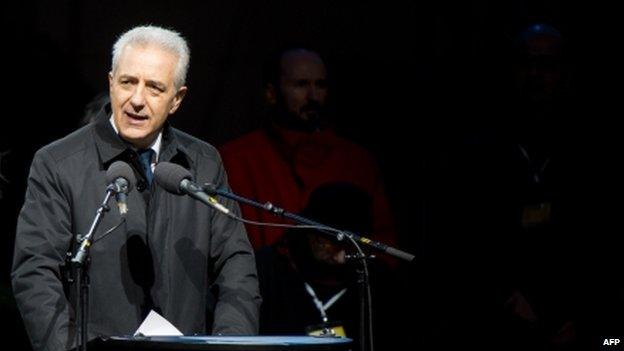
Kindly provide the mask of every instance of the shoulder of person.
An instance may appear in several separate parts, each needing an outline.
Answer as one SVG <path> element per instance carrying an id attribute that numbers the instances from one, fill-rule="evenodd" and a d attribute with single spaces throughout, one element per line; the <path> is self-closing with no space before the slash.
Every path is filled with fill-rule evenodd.
<path id="1" fill-rule="evenodd" d="M 47 155 L 55 162 L 58 163 L 69 157 L 82 153 L 88 147 L 93 144 L 93 123 L 80 128 L 60 139 L 58 139 L 40 148 L 35 154 L 34 159 L 39 159 Z"/>
<path id="2" fill-rule="evenodd" d="M 268 139 L 265 132 L 261 129 L 259 129 L 247 133 L 225 143 L 219 147 L 219 151 L 220 151 L 222 155 L 233 155 L 243 153 L 253 153 L 259 150 L 258 147 L 264 145 L 268 143 Z"/>
<path id="3" fill-rule="evenodd" d="M 352 140 L 342 136 L 332 131 L 325 131 L 325 138 L 330 141 L 334 148 L 345 155 L 349 156 L 350 159 L 359 161 L 372 163 L 375 164 L 376 162 L 375 158 L 370 150 Z"/>
<path id="4" fill-rule="evenodd" d="M 185 148 L 191 153 L 198 156 L 203 157 L 207 157 L 213 159 L 219 159 L 219 153 L 213 145 L 194 136 L 175 128 L 171 128 L 171 133 L 173 133 L 178 143 Z"/>

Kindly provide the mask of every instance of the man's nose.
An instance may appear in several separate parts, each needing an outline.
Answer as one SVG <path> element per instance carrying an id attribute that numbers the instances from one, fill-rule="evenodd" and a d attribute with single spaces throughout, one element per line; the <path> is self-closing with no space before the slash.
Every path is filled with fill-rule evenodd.
<path id="1" fill-rule="evenodd" d="M 319 99 L 320 92 L 319 90 L 316 86 L 313 85 L 308 88 L 308 96 L 307 96 L 309 101 L 317 101 L 318 103 Z"/>
<path id="2" fill-rule="evenodd" d="M 130 102 L 133 108 L 137 111 L 141 110 L 145 105 L 145 98 L 144 94 L 145 90 L 143 86 L 139 85 L 138 85 L 133 93 L 131 97 Z"/>

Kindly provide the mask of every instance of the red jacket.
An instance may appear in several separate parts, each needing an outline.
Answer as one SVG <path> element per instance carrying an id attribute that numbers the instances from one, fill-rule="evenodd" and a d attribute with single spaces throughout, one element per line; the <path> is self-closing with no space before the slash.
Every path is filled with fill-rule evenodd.
<path id="1" fill-rule="evenodd" d="M 304 208 L 312 191 L 324 184 L 338 182 L 348 182 L 364 190 L 373 200 L 373 233 L 356 233 L 393 246 L 396 246 L 396 236 L 389 206 L 380 177 L 379 171 L 371 155 L 363 148 L 336 135 L 331 130 L 309 133 L 280 129 L 270 133 L 264 130 L 257 130 L 223 145 L 220 150 L 229 179 L 229 183 L 234 192 L 262 203 L 269 201 L 289 212 L 298 213 Z M 247 225 L 247 231 L 251 242 L 255 249 L 274 243 L 283 233 L 284 229 Z M 246 219 L 265 222 L 279 222 L 279 219 L 268 212 L 243 205 L 242 212 Z"/>

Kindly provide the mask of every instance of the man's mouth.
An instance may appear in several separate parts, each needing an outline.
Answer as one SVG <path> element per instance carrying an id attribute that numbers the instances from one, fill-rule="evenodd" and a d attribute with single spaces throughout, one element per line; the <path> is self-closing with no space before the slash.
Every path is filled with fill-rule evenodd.
<path id="1" fill-rule="evenodd" d="M 149 119 L 149 117 L 150 116 L 137 114 L 126 111 L 124 111 L 126 116 L 129 117 L 130 121 L 133 122 L 133 121 L 140 122 Z"/>

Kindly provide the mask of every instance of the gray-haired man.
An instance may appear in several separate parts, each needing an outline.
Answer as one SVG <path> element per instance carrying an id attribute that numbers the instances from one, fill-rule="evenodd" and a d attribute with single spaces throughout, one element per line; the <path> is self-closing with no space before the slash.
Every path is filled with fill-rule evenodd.
<path id="1" fill-rule="evenodd" d="M 151 309 L 157 311 L 185 334 L 256 334 L 258 327 L 258 310 L 260 299 L 253 253 L 243 226 L 188 197 L 181 197 L 168 193 L 151 181 L 153 168 L 159 160 L 176 163 L 188 169 L 198 182 L 208 182 L 227 188 L 227 179 L 218 153 L 212 146 L 170 126 L 166 121 L 179 107 L 186 93 L 185 79 L 189 60 L 189 49 L 184 39 L 176 32 L 153 26 L 136 27 L 122 35 L 114 45 L 112 69 L 109 74 L 110 100 L 94 122 L 59 140 L 44 147 L 36 153 L 31 167 L 24 206 L 19 216 L 12 276 L 14 293 L 34 350 L 65 350 L 74 347 L 76 328 L 73 308 L 76 298 L 62 276 L 66 253 L 75 250 L 75 235 L 87 232 L 106 190 L 106 171 L 113 161 L 122 160 L 131 165 L 138 180 L 135 191 L 129 193 L 127 203 L 130 210 L 124 222 L 109 235 L 102 237 L 102 233 L 122 222 L 120 212 L 114 206 L 103 218 L 90 253 L 90 302 L 88 325 L 89 339 L 102 335 L 127 335 L 133 333 Z M 211 305 L 206 297 L 213 294 L 217 303 Z M 223 202 L 237 213 L 236 203 Z"/>

